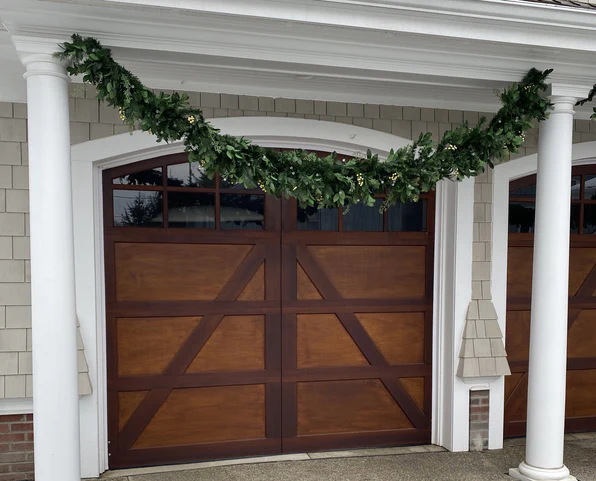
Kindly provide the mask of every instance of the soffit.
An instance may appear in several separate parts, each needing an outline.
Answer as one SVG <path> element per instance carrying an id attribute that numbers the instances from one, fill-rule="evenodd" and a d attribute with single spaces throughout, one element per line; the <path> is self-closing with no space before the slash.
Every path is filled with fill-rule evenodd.
<path id="1" fill-rule="evenodd" d="M 426 9 L 420 9 L 420 2 L 404 0 L 369 1 L 327 0 L 263 1 L 233 0 L 226 1 L 148 0 L 66 0 L 60 1 L 0 0 L 0 15 L 12 36 L 34 37 L 52 43 L 63 41 L 73 32 L 94 36 L 113 49 L 115 56 L 152 87 L 196 91 L 211 91 L 279 97 L 288 97 L 489 111 L 499 106 L 492 90 L 519 79 L 529 67 L 555 68 L 554 80 L 566 83 L 591 83 L 596 76 L 592 39 L 596 33 L 596 15 L 551 15 L 553 9 L 520 7 L 520 2 L 477 0 L 425 1 Z M 509 3 L 510 14 L 505 16 L 502 3 Z M 517 13 L 516 22 L 510 17 L 513 4 Z M 572 25 L 576 34 L 570 37 L 568 30 Z"/>

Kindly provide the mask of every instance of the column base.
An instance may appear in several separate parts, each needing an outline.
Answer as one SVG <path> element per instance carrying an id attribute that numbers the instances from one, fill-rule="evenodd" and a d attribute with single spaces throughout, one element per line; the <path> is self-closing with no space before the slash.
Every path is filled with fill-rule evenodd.
<path id="1" fill-rule="evenodd" d="M 578 481 L 576 477 L 569 475 L 569 471 L 566 467 L 556 470 L 542 469 L 529 466 L 523 463 L 524 471 L 530 471 L 534 472 L 530 476 L 521 473 L 519 468 L 511 468 L 509 471 L 509 475 L 513 478 L 523 481 Z"/>

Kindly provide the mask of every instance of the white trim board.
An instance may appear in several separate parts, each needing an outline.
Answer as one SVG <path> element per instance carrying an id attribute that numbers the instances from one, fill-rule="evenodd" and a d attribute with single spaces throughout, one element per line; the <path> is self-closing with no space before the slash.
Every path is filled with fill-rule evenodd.
<path id="1" fill-rule="evenodd" d="M 509 182 L 536 173 L 538 154 L 533 154 L 498 165 L 494 168 L 493 193 L 493 236 L 492 259 L 497 261 L 491 262 L 491 272 L 493 302 L 502 332 L 506 333 L 507 276 L 508 248 L 508 217 L 509 195 Z M 490 405 L 490 425 L 491 433 L 494 428 L 492 418 L 500 418 L 500 429 L 502 434 L 503 426 L 502 422 L 504 414 L 504 380 L 501 380 L 493 386 Z M 596 163 L 596 141 L 573 144 L 572 153 L 572 165 L 576 166 Z M 506 335 L 503 340 L 506 345 Z"/>
<path id="2" fill-rule="evenodd" d="M 0 400 L 0 416 L 8 415 L 23 414 L 29 414 L 33 413 L 33 402 L 32 398 L 6 398 Z"/>
<path id="3" fill-rule="evenodd" d="M 183 143 L 157 144 L 154 136 L 139 131 L 82 143 L 72 147 L 73 207 L 74 224 L 77 314 L 87 352 L 91 381 L 94 387 L 93 394 L 81 399 L 81 450 L 82 477 L 97 477 L 108 468 L 107 441 L 107 409 L 103 248 L 101 173 L 103 169 L 183 151 Z M 458 183 L 443 181 L 437 186 L 436 253 L 445 252 L 435 264 L 435 295 L 440 286 L 453 286 L 435 297 L 434 325 L 433 390 L 437 392 L 433 397 L 433 442 L 454 450 L 467 450 L 468 416 L 467 385 L 464 396 L 455 376 L 458 346 L 471 289 L 471 266 L 473 179 Z M 348 155 L 369 149 L 385 157 L 391 148 L 398 148 L 410 144 L 409 140 L 385 133 L 344 124 L 292 118 L 240 117 L 213 120 L 212 124 L 226 133 L 243 136 L 265 146 L 329 150 Z M 449 364 L 449 370 L 442 370 L 443 363 Z M 450 282 L 454 275 L 458 280 L 456 285 Z M 451 245 L 446 250 L 442 245 L 447 242 Z M 457 209 L 457 228 L 454 220 Z M 462 273 L 455 276 L 454 269 Z M 447 405 L 450 409 L 438 409 Z M 452 205 L 457 198 L 458 206 Z"/>
<path id="4" fill-rule="evenodd" d="M 591 84 L 596 74 L 592 59 L 596 15 L 586 10 L 557 8 L 521 2 L 467 0 L 433 1 L 403 0 L 300 0 L 295 1 L 207 0 L 133 0 L 105 2 L 67 1 L 0 0 L 3 19 L 17 50 L 31 47 L 31 43 L 44 42 L 53 50 L 73 32 L 99 37 L 104 45 L 114 49 L 115 57 L 153 88 L 394 105 L 490 112 L 500 105 L 492 90 L 519 79 L 531 67 L 556 69 L 550 78 L 557 82 Z M 13 98 L 25 91 L 21 87 L 9 95 Z"/>

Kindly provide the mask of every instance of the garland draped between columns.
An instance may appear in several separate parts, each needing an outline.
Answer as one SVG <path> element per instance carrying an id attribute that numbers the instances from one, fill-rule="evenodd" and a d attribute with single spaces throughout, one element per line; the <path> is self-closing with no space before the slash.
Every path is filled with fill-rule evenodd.
<path id="1" fill-rule="evenodd" d="M 487 165 L 493 167 L 493 161 L 517 151 L 524 141 L 524 133 L 532 127 L 532 120 L 545 120 L 551 102 L 540 95 L 546 87 L 545 80 L 552 71 L 531 69 L 520 82 L 512 85 L 499 94 L 502 106 L 489 123 L 483 118 L 477 126 L 470 126 L 467 122 L 447 132 L 436 143 L 429 133 L 422 134 L 408 146 L 390 152 L 385 161 L 369 151 L 360 158 L 346 160 L 334 153 L 322 158 L 302 150 L 279 152 L 256 145 L 245 139 L 222 134 L 205 119 L 201 109 L 190 107 L 187 94 L 156 94 L 143 85 L 139 79 L 113 59 L 110 49 L 104 48 L 98 40 L 74 34 L 71 41 L 60 45 L 61 51 L 54 55 L 69 62 L 68 72 L 71 76 L 83 75 L 83 81 L 93 84 L 98 90 L 97 98 L 120 110 L 121 120 L 132 127 L 154 134 L 159 141 L 173 142 L 182 139 L 190 161 L 199 163 L 210 177 L 217 171 L 227 180 L 251 187 L 259 186 L 263 191 L 278 197 L 295 197 L 302 206 L 335 207 L 361 202 L 374 205 L 374 194 L 387 193 L 383 209 L 396 202 L 417 201 L 420 195 L 433 189 L 438 181 L 445 178 L 461 179 L 482 173 Z M 592 99 L 595 89 L 582 103 Z"/>

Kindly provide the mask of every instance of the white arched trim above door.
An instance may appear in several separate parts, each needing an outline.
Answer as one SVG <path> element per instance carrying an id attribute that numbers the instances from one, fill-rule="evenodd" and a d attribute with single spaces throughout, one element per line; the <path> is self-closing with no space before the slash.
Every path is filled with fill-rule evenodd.
<path id="1" fill-rule="evenodd" d="M 511 181 L 537 173 L 537 166 L 538 154 L 532 154 L 496 166 L 494 172 L 493 195 L 493 246 L 492 259 L 497 261 L 492 262 L 492 288 L 493 302 L 504 333 L 506 326 L 507 281 L 508 233 L 509 185 Z M 596 163 L 596 141 L 573 145 L 572 156 L 572 162 L 573 166 Z M 491 410 L 498 404 L 500 411 L 504 413 L 504 391 L 501 384 L 501 389 L 499 393 L 495 392 L 491 400 Z"/>
<path id="2" fill-rule="evenodd" d="M 82 477 L 96 477 L 108 468 L 105 312 L 101 170 L 108 168 L 184 151 L 184 145 L 180 141 L 169 144 L 156 142 L 155 136 L 142 132 L 132 132 L 77 144 L 71 148 L 77 312 L 85 345 L 93 391 L 93 395 L 80 399 Z M 435 276 L 433 352 L 433 442 L 460 451 L 467 445 L 467 426 L 453 422 L 454 401 L 452 368 L 444 368 L 454 362 L 452 343 L 457 329 L 453 324 L 454 315 L 452 294 L 462 297 L 460 311 L 468 305 L 470 286 L 469 274 L 459 280 L 460 289 L 444 289 L 455 276 L 455 269 L 465 272 L 470 271 L 471 251 L 473 180 L 461 182 L 442 182 L 438 184 L 435 242 Z M 330 151 L 351 155 L 368 149 L 384 158 L 392 150 L 411 144 L 410 140 L 386 133 L 345 124 L 302 119 L 270 117 L 238 117 L 211 120 L 212 124 L 224 133 L 244 137 L 264 146 Z M 450 261 L 460 235 L 469 240 L 468 248 L 461 244 L 457 265 Z M 453 443 L 454 424 L 460 427 L 462 442 Z M 456 201 L 470 211 L 456 216 Z M 459 409 L 467 417 L 467 404 Z"/>
<path id="3" fill-rule="evenodd" d="M 408 145 L 411 140 L 386 133 L 347 124 L 304 119 L 272 117 L 235 117 L 214 119 L 209 122 L 223 133 L 247 138 L 260 145 L 290 148 L 308 148 L 314 150 L 327 150 L 349 155 L 369 149 L 382 156 L 386 156 L 392 148 L 397 149 Z M 126 159 L 125 163 L 139 161 L 147 158 L 183 151 L 183 146 L 181 140 L 170 144 L 156 142 L 156 137 L 145 132 L 136 131 L 131 134 L 122 134 L 74 145 L 71 152 L 73 162 L 89 162 L 114 165 L 112 161 Z"/>

